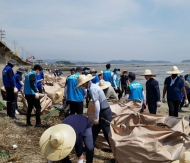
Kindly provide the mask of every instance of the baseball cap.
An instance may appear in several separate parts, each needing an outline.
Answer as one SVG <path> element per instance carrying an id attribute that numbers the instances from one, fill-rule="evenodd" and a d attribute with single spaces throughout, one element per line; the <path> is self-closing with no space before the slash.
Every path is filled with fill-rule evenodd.
<path id="1" fill-rule="evenodd" d="M 135 74 L 136 73 L 130 72 L 129 71 L 128 78 L 132 78 L 130 79 L 135 80 L 136 76 Z"/>

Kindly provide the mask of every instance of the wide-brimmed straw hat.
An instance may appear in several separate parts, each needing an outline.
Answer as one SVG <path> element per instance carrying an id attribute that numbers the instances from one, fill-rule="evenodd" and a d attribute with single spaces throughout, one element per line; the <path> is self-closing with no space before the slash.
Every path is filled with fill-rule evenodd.
<path id="1" fill-rule="evenodd" d="M 107 82 L 102 79 L 101 81 L 100 79 L 99 85 L 103 90 L 111 86 L 111 83 L 109 82 Z"/>
<path id="2" fill-rule="evenodd" d="M 83 85 L 85 83 L 93 79 L 95 77 L 90 74 L 89 73 L 86 77 L 86 75 L 82 75 L 78 76 L 77 80 L 78 82 L 78 86 L 74 88 L 76 89 Z"/>
<path id="3" fill-rule="evenodd" d="M 140 75 L 143 76 L 150 76 L 148 75 L 155 77 L 156 75 L 157 74 L 152 74 L 151 70 L 147 69 L 146 69 L 143 74 Z"/>
<path id="4" fill-rule="evenodd" d="M 173 162 L 171 163 L 190 163 L 190 151 L 186 151 L 182 154 L 184 155 L 181 155 L 180 159 Z"/>
<path id="5" fill-rule="evenodd" d="M 90 73 L 96 73 L 98 72 L 94 69 L 92 69 L 91 68 Z"/>
<path id="6" fill-rule="evenodd" d="M 45 157 L 47 160 L 56 161 L 60 160 L 66 157 L 72 150 L 75 144 L 76 140 L 76 134 L 74 130 L 70 125 L 64 124 L 58 124 L 47 129 L 42 135 L 39 143 L 40 145 L 41 155 Z"/>
<path id="7" fill-rule="evenodd" d="M 183 70 L 180 71 L 177 67 L 178 66 L 173 66 L 171 70 L 166 72 L 167 73 L 172 74 L 176 74 L 183 73 L 185 71 Z"/>

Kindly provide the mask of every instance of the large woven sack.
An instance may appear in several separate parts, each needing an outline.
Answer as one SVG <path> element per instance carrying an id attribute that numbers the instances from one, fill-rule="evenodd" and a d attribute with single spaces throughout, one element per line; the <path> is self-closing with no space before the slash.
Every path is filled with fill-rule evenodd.
<path id="1" fill-rule="evenodd" d="M 52 101 L 53 101 L 53 104 L 58 104 L 62 103 L 63 96 L 64 92 L 64 88 L 59 88 L 55 93 L 55 94 Z"/>
<path id="2" fill-rule="evenodd" d="M 55 81 L 55 76 L 54 75 L 47 72 L 44 74 L 44 83 L 47 85 L 53 85 L 53 84 Z"/>
<path id="3" fill-rule="evenodd" d="M 157 116 L 149 114 L 145 115 L 137 113 L 132 113 L 127 113 L 121 114 L 117 116 L 113 119 L 109 136 L 112 151 L 115 159 L 117 163 L 171 163 L 171 161 L 177 160 L 182 152 L 186 150 L 190 149 L 190 136 L 183 132 L 189 132 L 189 122 L 187 118 L 180 119 L 173 117 L 165 117 Z M 177 125 L 179 128 L 176 130 Z"/>
<path id="4" fill-rule="evenodd" d="M 58 76 L 60 77 L 56 77 L 56 83 L 62 88 L 65 86 L 66 78 L 62 76 Z"/>
<path id="5" fill-rule="evenodd" d="M 52 107 L 52 101 L 45 93 L 45 95 L 40 101 L 42 110 L 41 108 L 41 111 L 44 115 L 45 114 L 50 112 Z"/>
<path id="6" fill-rule="evenodd" d="M 44 88 L 45 92 L 50 99 L 53 99 L 54 96 L 56 91 L 61 88 L 57 83 L 53 83 L 55 84 L 52 86 L 44 85 Z"/>
<path id="7" fill-rule="evenodd" d="M 122 107 L 121 104 L 110 101 L 109 100 L 109 104 L 112 112 L 112 118 L 114 118 L 114 117 L 123 113 L 136 112 L 140 112 L 142 105 L 141 103 L 138 103 L 134 101 L 130 101 L 124 104 L 122 102 Z M 95 143 L 96 147 L 100 149 L 110 149 L 110 148 L 107 142 L 104 137 L 102 130 L 99 134 Z M 87 109 L 87 114 L 88 118 L 93 125 L 93 121 L 95 116 L 95 110 L 93 102 L 91 101 L 89 104 L 88 111 Z"/>

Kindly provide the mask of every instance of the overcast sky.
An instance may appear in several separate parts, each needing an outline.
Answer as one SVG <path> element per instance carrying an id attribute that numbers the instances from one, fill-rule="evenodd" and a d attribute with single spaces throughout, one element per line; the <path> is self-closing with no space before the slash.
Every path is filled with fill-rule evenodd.
<path id="1" fill-rule="evenodd" d="M 63 59 L 72 61 L 76 60 L 83 61 L 95 61 L 99 62 L 113 60 L 165 60 L 173 62 L 179 62 L 185 59 L 190 59 L 190 0 L 39 0 L 1 0 L 0 7 L 0 29 L 5 30 L 6 34 L 4 40 L 10 48 L 14 51 L 13 40 L 17 41 L 17 49 L 22 57 L 21 49 L 23 46 L 25 56 L 32 55 L 39 59 Z"/>

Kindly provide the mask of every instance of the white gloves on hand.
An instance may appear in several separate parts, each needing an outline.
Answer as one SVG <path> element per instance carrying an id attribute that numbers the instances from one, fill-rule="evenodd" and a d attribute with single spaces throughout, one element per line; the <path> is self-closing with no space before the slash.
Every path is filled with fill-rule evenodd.
<path id="1" fill-rule="evenodd" d="M 118 90 L 118 88 L 116 87 L 113 89 Z"/>
<path id="2" fill-rule="evenodd" d="M 188 106 L 189 102 L 187 99 L 185 99 L 184 104 L 184 106 Z"/>
<path id="3" fill-rule="evenodd" d="M 159 101 L 157 101 L 157 107 L 160 107 L 161 106 L 161 102 Z"/>
<path id="4" fill-rule="evenodd" d="M 79 159 L 77 163 L 84 163 L 84 160 L 83 159 Z"/>
<path id="5" fill-rule="evenodd" d="M 164 98 L 162 98 L 162 102 L 165 103 L 166 101 L 166 99 Z"/>
<path id="6" fill-rule="evenodd" d="M 35 99 L 39 99 L 39 93 L 35 93 Z"/>
<path id="7" fill-rule="evenodd" d="M 96 118 L 94 118 L 94 123 L 95 125 L 99 124 L 99 118 L 94 117 Z"/>
<path id="8" fill-rule="evenodd" d="M 15 94 L 18 93 L 18 90 L 15 86 L 14 88 L 14 92 Z"/>

